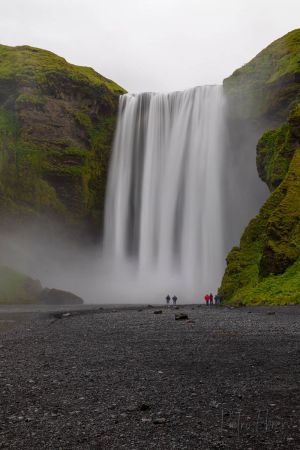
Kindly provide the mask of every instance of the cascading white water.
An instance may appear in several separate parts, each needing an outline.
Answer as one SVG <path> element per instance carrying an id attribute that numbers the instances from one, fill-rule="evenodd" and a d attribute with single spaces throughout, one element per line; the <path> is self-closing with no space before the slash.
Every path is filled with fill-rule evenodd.
<path id="1" fill-rule="evenodd" d="M 153 297 L 163 299 L 167 292 L 175 292 L 187 301 L 191 301 L 208 290 L 216 291 L 224 268 L 224 255 L 221 194 L 222 188 L 222 175 L 221 170 L 224 145 L 224 103 L 221 86 L 205 86 L 168 94 L 147 93 L 121 96 L 118 121 L 108 183 L 105 216 L 104 253 L 106 260 L 110 260 L 110 273 L 114 279 L 114 286 L 120 283 L 127 292 L 126 300 L 146 292 L 148 301 Z"/>

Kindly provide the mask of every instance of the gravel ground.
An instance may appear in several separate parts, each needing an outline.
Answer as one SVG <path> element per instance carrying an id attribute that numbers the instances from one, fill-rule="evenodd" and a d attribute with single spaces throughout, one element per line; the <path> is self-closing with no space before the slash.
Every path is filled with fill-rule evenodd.
<path id="1" fill-rule="evenodd" d="M 162 314 L 154 314 L 159 308 L 144 307 L 99 309 L 29 315 L 13 328 L 0 327 L 0 380 L 1 386 L 0 449 L 63 449 L 144 449 L 205 449 L 277 450 L 300 449 L 300 372 L 299 327 L 300 307 L 262 307 L 233 309 L 224 307 L 186 306 L 177 310 L 161 308 Z M 189 320 L 174 320 L 174 315 L 181 312 L 188 313 Z"/>

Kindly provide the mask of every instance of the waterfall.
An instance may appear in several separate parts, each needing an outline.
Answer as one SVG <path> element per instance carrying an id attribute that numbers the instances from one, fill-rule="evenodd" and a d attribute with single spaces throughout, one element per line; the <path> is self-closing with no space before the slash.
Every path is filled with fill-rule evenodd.
<path id="1" fill-rule="evenodd" d="M 110 274 L 113 280 L 112 285 L 126 282 L 127 298 L 135 298 L 146 292 L 148 301 L 153 297 L 163 300 L 166 293 L 176 293 L 186 301 L 193 301 L 211 290 L 215 292 L 219 285 L 224 268 L 224 252 L 222 214 L 222 159 L 224 155 L 224 102 L 221 86 L 205 86 L 167 94 L 153 93 L 127 94 L 120 97 L 119 114 L 107 189 L 103 251 L 105 259 L 110 261 Z"/>

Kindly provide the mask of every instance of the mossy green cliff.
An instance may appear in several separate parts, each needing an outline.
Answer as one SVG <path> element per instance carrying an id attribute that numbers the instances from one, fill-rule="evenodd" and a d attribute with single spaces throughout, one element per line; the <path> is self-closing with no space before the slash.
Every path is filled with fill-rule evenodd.
<path id="1" fill-rule="evenodd" d="M 104 197 L 108 164 L 117 112 L 118 97 L 125 92 L 121 87 L 100 75 L 90 68 L 76 66 L 68 63 L 62 58 L 50 52 L 26 46 L 18 47 L 9 47 L 0 45 L 0 225 L 22 224 L 28 219 L 50 218 L 70 226 L 77 234 L 88 230 L 94 237 L 100 228 L 103 213 Z"/>
<path id="2" fill-rule="evenodd" d="M 225 83 L 225 88 L 230 99 L 236 104 L 239 91 L 246 91 L 242 96 L 253 96 L 254 100 L 251 104 L 246 100 L 244 114 L 250 120 L 265 119 L 267 124 L 285 118 L 276 129 L 266 130 L 257 145 L 257 166 L 260 177 L 268 186 L 271 192 L 270 196 L 261 209 L 259 213 L 247 226 L 241 238 L 240 246 L 232 249 L 227 258 L 227 267 L 219 291 L 225 302 L 236 303 L 300 303 L 300 97 L 300 30 L 295 30 L 274 43 L 262 52 L 247 65 L 235 72 Z M 244 107 L 241 102 L 238 109 Z"/>
<path id="3" fill-rule="evenodd" d="M 231 100 L 232 114 L 235 118 L 241 118 L 276 124 L 286 120 L 289 111 L 300 102 L 300 29 L 296 29 L 271 44 L 248 63 L 236 71 L 228 78 L 224 80 L 224 87 Z"/>

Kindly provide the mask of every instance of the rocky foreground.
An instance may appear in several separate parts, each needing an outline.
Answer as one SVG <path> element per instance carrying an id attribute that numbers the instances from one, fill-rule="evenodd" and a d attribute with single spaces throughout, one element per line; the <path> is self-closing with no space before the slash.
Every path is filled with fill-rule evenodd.
<path id="1" fill-rule="evenodd" d="M 0 449 L 132 449 L 207 449 L 284 450 L 300 448 L 300 373 L 299 328 L 300 306 L 268 308 L 264 307 L 232 309 L 223 307 L 189 306 L 175 310 L 162 308 L 162 313 L 154 314 L 158 308 L 147 307 L 90 309 L 64 313 L 56 312 L 31 315 L 16 327 L 8 329 L 3 325 L 13 319 L 13 314 L 2 317 L 0 353 L 1 370 Z M 174 314 L 185 312 L 189 317 L 185 320 L 175 320 Z"/>

